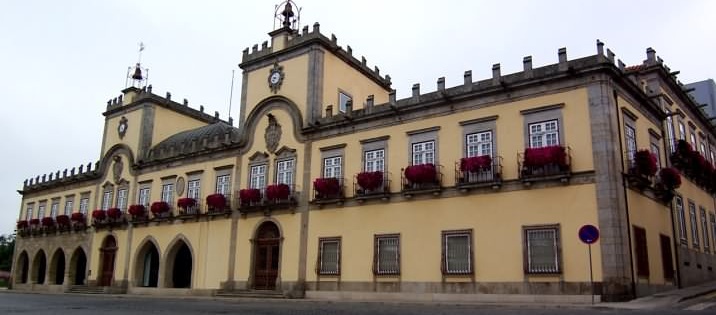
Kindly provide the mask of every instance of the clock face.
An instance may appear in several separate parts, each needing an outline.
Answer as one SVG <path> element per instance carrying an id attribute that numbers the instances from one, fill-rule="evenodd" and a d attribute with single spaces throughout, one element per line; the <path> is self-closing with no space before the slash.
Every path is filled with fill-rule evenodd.
<path id="1" fill-rule="evenodd" d="M 272 92 L 277 93 L 281 86 L 284 76 L 283 67 L 278 65 L 277 62 L 270 71 L 269 73 L 268 80 L 268 85 Z"/>
<path id="2" fill-rule="evenodd" d="M 123 116 L 119 123 L 117 128 L 120 139 L 123 138 L 126 132 L 128 127 L 127 121 L 128 120 L 124 117 Z"/>
<path id="3" fill-rule="evenodd" d="M 276 72 L 273 72 L 270 77 L 270 83 L 272 84 L 276 84 L 280 81 L 281 77 L 280 73 Z"/>

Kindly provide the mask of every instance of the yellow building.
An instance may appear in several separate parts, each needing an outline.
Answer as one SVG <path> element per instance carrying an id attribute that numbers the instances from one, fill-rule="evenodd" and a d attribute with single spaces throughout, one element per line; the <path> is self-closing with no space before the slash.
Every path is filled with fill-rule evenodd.
<path id="1" fill-rule="evenodd" d="M 540 299 L 589 300 L 593 290 L 604 300 L 622 300 L 716 278 L 711 268 L 716 264 L 713 163 L 716 134 L 705 116 L 652 49 L 647 49 L 647 59 L 639 66 L 627 67 L 598 41 L 595 55 L 569 61 L 565 49 L 559 49 L 557 63 L 533 69 L 531 57 L 524 57 L 524 71 L 503 76 L 499 64 L 492 65 L 492 78 L 475 81 L 467 70 L 462 86 L 446 87 L 444 78 L 438 78 L 435 92 L 423 93 L 416 83 L 409 98 L 397 99 L 389 78 L 352 55 L 352 50 L 321 34 L 318 23 L 297 31 L 287 5 L 281 27 L 269 33 L 271 41 L 244 51 L 240 66 L 243 70 L 239 128 L 228 121 L 153 93 L 151 84 L 129 87 L 107 104 L 99 162 L 27 180 L 23 187 L 12 282 L 13 289 L 62 292 L 124 292 L 134 294 L 261 295 L 326 298 L 396 298 L 430 300 Z M 584 224 L 599 227 L 601 237 L 591 248 L 579 240 L 578 232 Z M 674 183 L 672 164 L 684 175 L 680 187 Z"/>

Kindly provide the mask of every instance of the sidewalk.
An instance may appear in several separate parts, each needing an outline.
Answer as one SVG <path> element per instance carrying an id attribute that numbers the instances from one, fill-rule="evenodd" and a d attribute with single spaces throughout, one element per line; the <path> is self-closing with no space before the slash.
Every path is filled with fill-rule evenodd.
<path id="1" fill-rule="evenodd" d="M 629 309 L 647 309 L 668 308 L 685 301 L 715 292 L 716 292 L 716 282 L 709 282 L 703 284 L 675 290 L 658 293 L 653 295 L 640 298 L 628 302 L 616 303 L 601 303 L 596 306 L 603 307 Z"/>

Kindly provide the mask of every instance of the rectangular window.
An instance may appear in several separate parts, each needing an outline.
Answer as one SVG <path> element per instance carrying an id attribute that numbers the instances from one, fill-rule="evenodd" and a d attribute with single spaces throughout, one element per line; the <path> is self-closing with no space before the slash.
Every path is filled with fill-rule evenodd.
<path id="1" fill-rule="evenodd" d="M 664 235 L 660 235 L 660 242 L 662 258 L 662 262 L 664 278 L 668 280 L 673 280 L 675 272 L 674 271 L 674 267 L 672 257 L 671 241 L 669 237 Z"/>
<path id="2" fill-rule="evenodd" d="M 685 213 L 682 197 L 676 195 L 675 200 L 675 205 L 676 209 L 675 209 L 678 221 L 679 231 L 679 235 L 681 243 L 685 245 L 688 245 L 686 226 Z"/>
<path id="3" fill-rule="evenodd" d="M 89 206 L 89 199 L 88 197 L 84 197 L 80 199 L 79 212 L 85 215 L 87 215 Z"/>
<path id="4" fill-rule="evenodd" d="M 51 205 L 51 210 L 50 217 L 54 218 L 57 216 L 59 208 L 59 201 L 53 201 Z"/>
<path id="5" fill-rule="evenodd" d="M 187 196 L 188 198 L 192 198 L 198 201 L 199 201 L 200 197 L 200 181 L 199 179 L 195 179 L 193 180 L 189 180 L 187 183 Z"/>
<path id="6" fill-rule="evenodd" d="M 40 219 L 44 218 L 45 214 L 45 205 L 40 205 L 38 208 L 38 217 L 36 218 Z"/>
<path id="7" fill-rule="evenodd" d="M 702 141 L 700 144 L 700 151 L 701 155 L 705 157 L 707 156 L 706 153 L 706 146 L 704 142 Z"/>
<path id="8" fill-rule="evenodd" d="M 172 183 L 168 183 L 163 185 L 162 184 L 161 200 L 168 203 L 171 207 L 173 204 L 173 200 L 174 184 Z"/>
<path id="9" fill-rule="evenodd" d="M 696 138 L 695 131 L 692 129 L 690 133 L 690 137 L 691 147 L 695 150 L 697 150 L 698 146 L 697 147 L 697 142 Z"/>
<path id="10" fill-rule="evenodd" d="M 255 189 L 264 189 L 266 185 L 266 169 L 267 169 L 266 165 L 255 165 L 250 167 L 250 188 Z"/>
<path id="11" fill-rule="evenodd" d="M 646 230 L 637 226 L 633 226 L 635 249 L 634 248 L 636 258 L 637 276 L 642 277 L 649 277 L 650 273 L 649 268 L 649 264 L 647 243 Z"/>
<path id="12" fill-rule="evenodd" d="M 364 172 L 374 172 L 379 171 L 383 172 L 385 167 L 385 149 L 376 149 L 378 150 L 364 151 Z"/>
<path id="13" fill-rule="evenodd" d="M 708 233 L 708 223 L 706 215 L 706 211 L 704 207 L 700 207 L 700 216 L 702 228 L 703 237 L 704 251 L 708 252 L 710 248 L 710 243 Z"/>
<path id="14" fill-rule="evenodd" d="M 559 227 L 524 227 L 525 249 L 525 258 L 526 272 L 533 274 L 552 274 L 561 272 L 560 257 L 560 251 Z"/>
<path id="15" fill-rule="evenodd" d="M 389 235 L 375 235 L 374 252 L 374 273 L 380 275 L 396 275 L 400 274 L 400 240 L 399 235 L 395 234 Z"/>
<path id="16" fill-rule="evenodd" d="M 412 143 L 412 165 L 429 164 L 435 164 L 435 141 L 424 141 L 426 142 Z"/>
<path id="17" fill-rule="evenodd" d="M 559 145 L 559 134 L 558 121 L 556 120 L 543 121 L 545 122 L 532 123 L 528 125 L 529 131 L 530 147 L 535 148 Z"/>
<path id="18" fill-rule="evenodd" d="M 712 235 L 712 239 L 714 243 L 714 247 L 715 247 L 714 251 L 716 254 L 716 214 L 715 216 L 712 212 L 709 216 L 710 217 L 711 229 Z"/>
<path id="19" fill-rule="evenodd" d="M 319 243 L 318 274 L 322 275 L 340 275 L 340 245 L 341 241 L 340 238 L 320 238 Z"/>
<path id="20" fill-rule="evenodd" d="M 292 185 L 294 181 L 294 175 L 295 159 L 290 159 L 288 160 L 277 161 L 276 178 L 276 183 L 281 184 Z"/>
<path id="21" fill-rule="evenodd" d="M 216 185 L 216 193 L 222 194 L 226 196 L 230 194 L 231 189 L 231 185 L 230 180 L 231 176 L 228 174 L 224 175 L 217 176 Z"/>
<path id="22" fill-rule="evenodd" d="M 679 121 L 678 123 L 679 133 L 679 139 L 682 140 L 686 140 L 686 134 L 685 127 L 683 123 L 684 122 Z"/>
<path id="23" fill-rule="evenodd" d="M 657 164 L 657 166 L 661 167 L 660 156 L 660 150 L 658 145 L 654 143 L 651 143 L 651 153 L 655 156 Z"/>
<path id="24" fill-rule="evenodd" d="M 670 151 L 668 152 L 674 152 L 675 150 L 675 137 L 673 125 L 673 120 L 670 114 L 671 112 L 668 110 L 664 110 L 667 115 L 667 135 L 669 139 L 669 147 Z"/>
<path id="25" fill-rule="evenodd" d="M 710 159 L 711 163 L 716 163 L 716 158 L 713 147 L 710 147 L 709 154 L 710 152 Z"/>
<path id="26" fill-rule="evenodd" d="M 112 197 L 112 192 L 111 190 L 107 190 L 103 192 L 102 206 L 101 210 L 106 210 L 110 208 L 111 207 Z"/>
<path id="27" fill-rule="evenodd" d="M 485 155 L 492 156 L 493 148 L 492 131 L 484 131 L 486 132 L 481 132 L 469 134 L 466 135 L 466 157 L 472 157 L 481 156 Z"/>
<path id="28" fill-rule="evenodd" d="M 143 205 L 146 207 L 149 206 L 150 202 L 150 188 L 148 187 L 143 187 L 145 188 L 140 188 L 138 195 L 138 204 Z"/>
<path id="29" fill-rule="evenodd" d="M 26 220 L 30 221 L 33 217 L 33 207 L 31 206 L 27 206 L 26 211 Z"/>
<path id="30" fill-rule="evenodd" d="M 632 165 L 634 162 L 634 156 L 637 150 L 636 136 L 636 132 L 634 128 L 628 125 L 625 125 L 625 131 L 624 129 L 625 136 L 625 140 L 627 152 L 627 156 Z"/>
<path id="31" fill-rule="evenodd" d="M 700 241 L 699 243 L 698 225 L 697 220 L 696 207 L 694 203 L 690 201 L 689 202 L 690 225 L 691 231 L 692 243 L 693 247 L 698 249 Z"/>
<path id="32" fill-rule="evenodd" d="M 348 101 L 352 100 L 351 96 L 348 95 L 348 94 L 341 92 L 339 92 L 338 102 L 339 104 L 339 111 L 345 113 L 346 111 Z"/>
<path id="33" fill-rule="evenodd" d="M 117 191 L 117 196 L 116 207 L 123 211 L 127 210 L 127 194 L 128 190 L 126 188 L 122 188 Z"/>
<path id="34" fill-rule="evenodd" d="M 73 199 L 68 199 L 65 204 L 64 211 L 64 215 L 69 215 L 72 213 L 73 203 Z"/>
<path id="35" fill-rule="evenodd" d="M 342 156 L 337 156 L 335 157 L 331 157 L 323 159 L 323 178 L 341 178 L 342 174 Z"/>
<path id="36" fill-rule="evenodd" d="M 442 270 L 444 274 L 472 274 L 473 270 L 472 265 L 472 230 L 466 230 L 462 231 L 442 231 Z"/>

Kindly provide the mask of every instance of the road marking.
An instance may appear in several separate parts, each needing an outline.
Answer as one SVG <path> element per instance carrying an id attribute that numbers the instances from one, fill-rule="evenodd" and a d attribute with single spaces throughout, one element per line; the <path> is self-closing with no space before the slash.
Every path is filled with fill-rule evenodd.
<path id="1" fill-rule="evenodd" d="M 716 305 L 716 302 L 710 302 L 708 303 L 700 303 L 696 304 L 684 309 L 684 310 L 693 311 L 701 311 Z"/>

